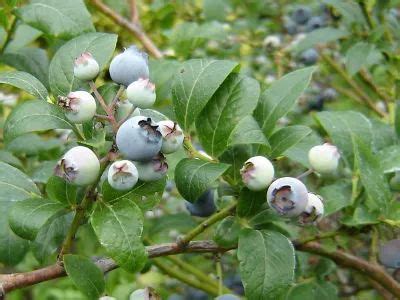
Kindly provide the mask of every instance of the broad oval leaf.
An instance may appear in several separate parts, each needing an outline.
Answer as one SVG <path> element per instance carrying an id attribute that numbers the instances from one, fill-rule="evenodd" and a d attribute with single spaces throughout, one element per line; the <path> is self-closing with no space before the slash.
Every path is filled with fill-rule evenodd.
<path id="1" fill-rule="evenodd" d="M 97 299 L 101 296 L 105 289 L 105 282 L 103 272 L 89 259 L 82 256 L 69 254 L 64 256 L 63 259 L 65 269 L 68 276 L 80 291 L 84 293 L 89 299 Z"/>
<path id="2" fill-rule="evenodd" d="M 237 211 L 238 216 L 244 218 L 249 218 L 255 215 L 260 212 L 262 207 L 266 202 L 266 195 L 265 191 L 258 192 L 252 191 L 244 187 L 240 192 L 238 200 Z"/>
<path id="3" fill-rule="evenodd" d="M 293 107 L 296 101 L 306 88 L 310 82 L 312 74 L 316 68 L 313 67 L 308 67 L 290 73 L 273 83 L 261 96 L 258 106 L 254 113 L 255 118 L 266 136 L 269 137 L 273 130 L 278 119 L 286 115 Z"/>
<path id="4" fill-rule="evenodd" d="M 36 236 L 41 227 L 46 223 L 48 219 L 64 210 L 64 207 L 61 203 L 41 198 L 33 198 L 20 201 L 14 205 L 9 215 L 9 224 L 12 230 L 19 236 L 25 239 L 31 240 L 35 239 Z"/>
<path id="5" fill-rule="evenodd" d="M 377 153 L 378 157 L 377 158 L 382 169 L 383 169 L 384 173 L 389 173 L 396 172 L 400 171 L 400 150 L 398 145 L 394 145 L 383 149 Z"/>
<path id="6" fill-rule="evenodd" d="M 339 29 L 330 27 L 323 28 L 317 29 L 307 34 L 305 38 L 302 40 L 294 47 L 294 51 L 297 53 L 308 49 L 313 47 L 318 44 L 322 44 L 335 41 L 343 38 L 349 35 L 349 32 L 343 29 Z"/>
<path id="7" fill-rule="evenodd" d="M 213 238 L 215 242 L 219 245 L 223 247 L 233 247 L 237 246 L 239 235 L 241 229 L 241 225 L 240 224 L 236 218 L 232 216 L 228 216 L 223 220 L 219 223 L 214 233 L 214 237 Z"/>
<path id="8" fill-rule="evenodd" d="M 56 96 L 59 95 L 65 95 L 72 91 L 84 87 L 88 87 L 87 83 L 77 79 L 73 74 L 73 65 L 75 58 L 79 56 L 82 53 L 87 51 L 91 53 L 99 64 L 101 70 L 104 68 L 114 52 L 117 40 L 117 36 L 113 34 L 101 33 L 88 33 L 75 38 L 71 40 L 58 49 L 51 62 L 49 68 L 49 82 L 52 93 Z"/>
<path id="9" fill-rule="evenodd" d="M 47 90 L 45 87 L 39 80 L 30 74 L 25 72 L 19 71 L 9 71 L 0 73 L 0 83 L 8 84 L 24 90 L 30 94 L 47 102 L 48 94 Z"/>
<path id="10" fill-rule="evenodd" d="M 256 80 L 239 74 L 231 74 L 222 84 L 208 102 L 196 120 L 196 126 L 200 141 L 205 150 L 213 156 L 219 156 L 228 147 L 228 139 L 238 122 L 246 116 L 251 114 L 256 107 L 260 92 L 259 84 Z"/>
<path id="11" fill-rule="evenodd" d="M 207 60 L 195 59 L 184 62 L 173 83 L 172 90 L 173 102 L 175 114 L 178 122 L 184 130 L 188 130 L 190 125 L 192 124 L 203 109 L 212 96 L 222 83 L 238 64 L 234 62 L 225 60 Z"/>
<path id="12" fill-rule="evenodd" d="M 288 238 L 278 232 L 272 231 L 261 231 L 249 229 L 243 229 L 240 234 L 239 238 L 238 257 L 240 263 L 239 268 L 247 299 L 259 300 L 277 299 L 280 294 L 291 285 L 294 279 L 295 257 L 295 252 L 292 244 Z"/>
<path id="13" fill-rule="evenodd" d="M 175 169 L 175 177 L 177 188 L 182 197 L 188 201 L 195 202 L 203 192 L 205 192 L 210 185 L 229 168 L 229 164 L 219 163 L 212 163 L 197 159 L 191 159 L 185 158 L 180 161 L 177 165 Z"/>
<path id="14" fill-rule="evenodd" d="M 75 130 L 75 125 L 71 123 L 65 116 L 62 110 L 58 106 L 39 100 L 34 100 L 25 102 L 16 107 L 9 116 L 4 126 L 4 136 L 6 143 L 7 143 L 16 137 L 26 133 L 37 131 L 43 131 L 53 129 L 71 129 Z"/>
<path id="15" fill-rule="evenodd" d="M 363 67 L 369 66 L 378 62 L 380 58 L 382 58 L 380 52 L 376 49 L 374 44 L 363 42 L 359 42 L 354 45 L 347 51 L 345 64 L 349 74 L 353 76 L 355 74 Z"/>
<path id="16" fill-rule="evenodd" d="M 146 251 L 141 239 L 143 228 L 143 215 L 139 207 L 132 201 L 126 198 L 124 198 L 112 204 L 100 201 L 96 203 L 95 209 L 91 217 L 91 224 L 101 244 L 115 261 L 122 267 L 128 271 L 133 272 L 141 270 L 146 263 L 147 255 Z"/>
<path id="17" fill-rule="evenodd" d="M 235 127 L 231 133 L 228 140 L 228 145 L 231 146 L 235 145 L 256 144 L 263 145 L 268 148 L 271 147 L 257 122 L 254 117 L 249 115 L 240 120 Z"/>
<path id="18" fill-rule="evenodd" d="M 309 127 L 300 125 L 291 126 L 285 127 L 273 133 L 269 140 L 271 145 L 270 157 L 274 158 L 282 154 L 287 150 L 301 141 L 313 131 Z"/>
<path id="19" fill-rule="evenodd" d="M 46 187 L 46 193 L 50 200 L 59 201 L 57 202 L 62 203 L 65 205 L 72 205 L 76 203 L 77 191 L 77 186 L 73 185 L 69 183 L 63 179 L 57 176 L 51 176 L 47 182 Z"/>
<path id="20" fill-rule="evenodd" d="M 83 1 L 81 0 L 70 0 L 66 1 L 62 0 L 33 0 L 28 4 L 16 10 L 17 15 L 27 24 L 42 31 L 48 35 L 59 38 L 67 39 L 85 32 L 94 31 L 94 27 L 91 21 L 91 17 Z"/>

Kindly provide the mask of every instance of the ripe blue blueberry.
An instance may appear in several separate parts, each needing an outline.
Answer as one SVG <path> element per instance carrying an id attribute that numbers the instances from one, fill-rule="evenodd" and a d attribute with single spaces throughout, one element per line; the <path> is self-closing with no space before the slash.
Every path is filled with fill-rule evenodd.
<path id="1" fill-rule="evenodd" d="M 244 164 L 240 171 L 244 183 L 251 191 L 259 191 L 267 188 L 272 181 L 274 176 L 274 168 L 271 162 L 266 158 L 262 156 L 256 156 L 247 160 Z"/>
<path id="2" fill-rule="evenodd" d="M 83 52 L 79 57 L 75 59 L 73 73 L 74 71 L 74 76 L 79 79 L 85 81 L 93 80 L 98 74 L 100 69 L 98 64 L 97 62 L 89 52 Z"/>
<path id="3" fill-rule="evenodd" d="M 221 295 L 214 299 L 217 300 L 239 300 L 241 299 L 237 296 L 232 294 L 223 294 L 225 295 Z"/>
<path id="4" fill-rule="evenodd" d="M 305 209 L 301 214 L 299 218 L 299 223 L 304 224 L 313 223 L 318 221 L 323 217 L 324 211 L 324 206 L 322 200 L 320 196 L 313 193 L 308 193 L 308 199 L 307 204 Z"/>
<path id="5" fill-rule="evenodd" d="M 153 124 L 152 119 L 141 116 L 135 116 L 124 122 L 118 130 L 116 137 L 116 143 L 119 150 L 127 159 L 137 161 L 146 161 L 150 160 L 157 155 L 161 148 L 162 144 L 162 136 L 157 125 Z"/>
<path id="6" fill-rule="evenodd" d="M 339 163 L 340 155 L 336 146 L 332 145 L 326 142 L 325 144 L 312 147 L 309 151 L 308 156 L 309 162 L 313 170 L 319 173 L 324 174 L 330 174 L 334 173 L 337 169 Z"/>
<path id="7" fill-rule="evenodd" d="M 316 63 L 319 57 L 318 51 L 313 48 L 311 48 L 307 50 L 303 51 L 300 57 L 301 62 L 305 64 L 306 65 L 312 65 Z"/>
<path id="8" fill-rule="evenodd" d="M 143 108 L 149 108 L 153 106 L 156 100 L 155 85 L 149 81 L 149 79 L 140 78 L 133 82 L 128 86 L 126 91 L 128 100 L 136 107 Z"/>
<path id="9" fill-rule="evenodd" d="M 97 178 L 99 174 L 100 170 L 100 163 L 97 157 L 93 151 L 88 148 L 82 146 L 78 146 L 71 149 L 65 153 L 61 160 L 59 160 L 55 169 L 55 174 L 58 176 L 63 178 L 67 181 L 72 184 L 83 186 L 84 185 L 88 185 L 94 182 Z"/>
<path id="10" fill-rule="evenodd" d="M 121 120 L 125 119 L 132 110 L 133 106 L 129 101 L 125 100 L 126 101 L 121 101 L 117 102 L 116 109 L 116 117 L 117 121 L 121 121 Z M 139 116 L 140 116 L 140 110 L 141 109 L 137 108 L 131 113 L 130 117 Z"/>
<path id="11" fill-rule="evenodd" d="M 113 163 L 110 167 L 108 171 L 108 182 L 110 186 L 117 190 L 128 190 L 134 187 L 137 182 L 139 177 L 138 175 L 138 171 L 135 165 L 131 161 L 125 160 L 121 160 Z"/>
<path id="12" fill-rule="evenodd" d="M 312 13 L 310 8 L 309 8 L 305 6 L 300 6 L 293 11 L 291 15 L 291 19 L 298 24 L 301 25 L 305 24 L 310 18 Z"/>
<path id="13" fill-rule="evenodd" d="M 244 295 L 244 288 L 239 274 L 231 274 L 229 275 L 224 277 L 224 284 L 234 292 L 239 295 Z"/>
<path id="14" fill-rule="evenodd" d="M 192 203 L 191 203 L 187 201 L 186 203 L 186 207 L 190 213 L 191 215 L 201 217 L 207 217 L 211 215 L 215 212 L 216 208 L 214 201 L 214 190 L 209 189 L 200 196 L 196 202 Z"/>
<path id="15" fill-rule="evenodd" d="M 385 244 L 380 247 L 379 252 L 379 259 L 381 263 L 385 266 L 389 268 L 400 268 L 400 239 L 395 239 L 389 241 Z"/>
<path id="16" fill-rule="evenodd" d="M 292 217 L 296 217 L 300 215 L 305 209 L 308 201 L 308 192 L 306 186 L 299 180 L 295 178 L 291 177 L 283 177 L 274 181 L 269 187 L 267 193 L 267 200 L 270 207 L 281 216 Z"/>
<path id="17" fill-rule="evenodd" d="M 184 135 L 182 130 L 179 125 L 175 122 L 168 120 L 164 120 L 157 123 L 157 124 L 162 135 L 163 139 L 161 151 L 165 154 L 169 154 L 175 152 L 181 148 L 184 139 Z"/>
<path id="18" fill-rule="evenodd" d="M 332 100 L 336 98 L 337 97 L 337 93 L 335 89 L 331 88 L 327 88 L 322 91 L 321 95 L 324 99 L 325 100 Z"/>
<path id="19" fill-rule="evenodd" d="M 85 91 L 76 91 L 74 92 L 70 92 L 67 97 L 59 96 L 58 99 L 58 105 L 65 110 L 65 115 L 71 122 L 76 123 L 82 123 L 91 120 L 94 116 L 96 112 L 96 102 L 92 95 Z"/>
<path id="20" fill-rule="evenodd" d="M 289 35 L 294 35 L 298 33 L 299 31 L 299 25 L 294 22 L 293 20 L 289 19 L 284 22 L 284 28 Z"/>
<path id="21" fill-rule="evenodd" d="M 319 95 L 317 95 L 315 99 L 311 101 L 308 105 L 308 108 L 309 110 L 322 111 L 324 107 L 325 99 L 320 93 Z"/>
<path id="22" fill-rule="evenodd" d="M 321 28 L 325 26 L 325 21 L 323 17 L 317 16 L 313 16 L 315 17 L 310 18 L 307 23 L 306 25 L 306 29 L 309 33 L 310 32 L 317 29 Z"/>
<path id="23" fill-rule="evenodd" d="M 148 59 L 147 54 L 141 51 L 134 46 L 131 46 L 123 52 L 114 57 L 111 62 L 109 70 L 111 78 L 114 82 L 127 86 L 140 78 L 148 78 L 149 76 Z"/>
<path id="24" fill-rule="evenodd" d="M 152 158 L 151 160 L 147 161 L 136 161 L 135 164 L 137 168 L 140 180 L 147 182 L 159 180 L 165 176 L 168 170 L 168 165 L 164 156 L 160 153 L 159 154 Z"/>

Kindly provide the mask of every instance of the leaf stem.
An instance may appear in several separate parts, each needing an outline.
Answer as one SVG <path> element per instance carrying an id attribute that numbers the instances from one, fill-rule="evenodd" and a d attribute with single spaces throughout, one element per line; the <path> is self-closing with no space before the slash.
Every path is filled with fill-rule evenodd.
<path id="1" fill-rule="evenodd" d="M 231 215 L 232 211 L 236 208 L 237 204 L 238 203 L 234 202 L 208 218 L 201 223 L 190 231 L 184 236 L 179 238 L 177 242 L 180 247 L 184 247 L 197 236 L 203 232 L 209 227 L 227 216 Z"/>
<path id="2" fill-rule="evenodd" d="M 183 144 L 184 147 L 190 158 L 197 158 L 201 159 L 205 161 L 212 162 L 217 162 L 217 160 L 213 158 L 208 156 L 201 153 L 195 148 L 191 142 L 191 140 L 190 136 L 185 136 Z"/>
<path id="3" fill-rule="evenodd" d="M 0 53 L 4 53 L 4 52 L 6 49 L 11 40 L 11 38 L 14 33 L 16 29 L 17 20 L 17 16 L 16 18 L 15 16 L 12 22 L 9 30 L 8 30 L 6 38 L 1 49 Z"/>
<path id="4" fill-rule="evenodd" d="M 218 294 L 221 295 L 223 294 L 223 274 L 222 269 L 221 258 L 217 253 L 216 258 L 216 269 L 218 281 Z"/>

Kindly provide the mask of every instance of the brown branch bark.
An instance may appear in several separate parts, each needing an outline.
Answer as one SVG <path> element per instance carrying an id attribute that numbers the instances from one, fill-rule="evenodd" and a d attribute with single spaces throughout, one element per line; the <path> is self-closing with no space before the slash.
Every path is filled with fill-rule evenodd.
<path id="1" fill-rule="evenodd" d="M 162 52 L 158 48 L 148 36 L 137 23 L 134 23 L 128 20 L 114 11 L 100 0 L 90 0 L 89 2 L 100 11 L 104 14 L 110 18 L 117 24 L 125 28 L 129 31 L 141 42 L 144 47 L 150 54 L 156 58 L 162 58 L 163 56 Z"/>

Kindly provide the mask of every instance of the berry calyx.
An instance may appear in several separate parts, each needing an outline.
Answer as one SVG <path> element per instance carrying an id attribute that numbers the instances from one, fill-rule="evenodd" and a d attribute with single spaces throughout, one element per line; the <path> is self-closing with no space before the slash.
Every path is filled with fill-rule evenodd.
<path id="1" fill-rule="evenodd" d="M 149 81 L 149 79 L 140 78 L 132 83 L 127 87 L 127 97 L 130 102 L 136 107 L 143 108 L 148 108 L 152 107 L 156 100 L 155 85 Z"/>
<path id="2" fill-rule="evenodd" d="M 182 144 L 183 144 L 184 136 L 183 132 L 179 125 L 175 122 L 168 120 L 164 120 L 157 123 L 158 125 L 163 138 L 161 150 L 164 154 L 168 154 L 178 151 Z"/>
<path id="3" fill-rule="evenodd" d="M 74 92 L 70 92 L 67 97 L 61 96 L 58 97 L 58 105 L 65 110 L 65 114 L 68 119 L 69 120 L 74 123 L 82 123 L 91 120 L 94 116 L 96 112 L 96 102 L 93 96 L 89 93 L 85 91 L 76 91 Z"/>
<path id="4" fill-rule="evenodd" d="M 308 201 L 308 192 L 306 186 L 299 180 L 295 178 L 291 177 L 283 177 L 274 181 L 269 187 L 267 193 L 267 200 L 270 207 L 277 213 L 282 216 L 293 217 L 299 216 L 305 209 Z"/>
<path id="5" fill-rule="evenodd" d="M 159 180 L 165 176 L 168 170 L 168 164 L 167 164 L 165 156 L 161 153 L 160 153 L 154 157 L 149 161 L 141 162 L 135 162 L 138 172 L 140 181 L 141 180 L 147 182 Z"/>
<path id="6" fill-rule="evenodd" d="M 312 223 L 319 221 L 323 216 L 324 212 L 324 206 L 322 200 L 320 196 L 313 193 L 308 193 L 308 199 L 307 204 L 305 210 L 301 213 L 299 217 L 299 221 L 301 224 L 305 224 Z"/>
<path id="7" fill-rule="evenodd" d="M 340 157 L 339 151 L 338 151 L 337 147 L 326 142 L 325 144 L 312 147 L 309 151 L 308 156 L 309 162 L 311 166 L 315 171 L 319 173 L 324 174 L 334 173 L 337 169 Z"/>
<path id="8" fill-rule="evenodd" d="M 97 178 L 99 174 L 100 170 L 100 163 L 97 157 L 93 151 L 88 148 L 81 146 L 76 146 L 65 153 L 63 157 L 58 162 L 55 169 L 55 175 L 56 175 L 64 179 L 68 182 L 72 184 L 79 185 L 88 185 L 94 182 Z"/>
<path id="9" fill-rule="evenodd" d="M 100 69 L 98 62 L 95 60 L 91 53 L 87 52 L 85 52 L 75 59 L 73 72 L 75 77 L 81 80 L 86 81 L 92 80 L 97 77 L 98 74 Z"/>
<path id="10" fill-rule="evenodd" d="M 113 163 L 110 167 L 108 171 L 108 182 L 110 186 L 117 190 L 128 190 L 134 187 L 138 180 L 138 171 L 135 165 L 131 161 L 125 160 L 120 160 L 122 161 L 117 161 Z"/>
<path id="11" fill-rule="evenodd" d="M 256 156 L 247 160 L 244 164 L 240 171 L 244 183 L 251 191 L 259 191 L 267 188 L 272 181 L 274 176 L 274 168 L 271 162 L 266 158 L 262 156 Z"/>

